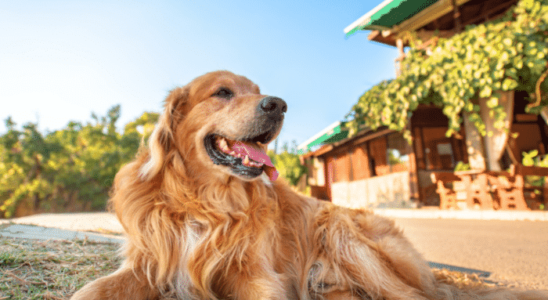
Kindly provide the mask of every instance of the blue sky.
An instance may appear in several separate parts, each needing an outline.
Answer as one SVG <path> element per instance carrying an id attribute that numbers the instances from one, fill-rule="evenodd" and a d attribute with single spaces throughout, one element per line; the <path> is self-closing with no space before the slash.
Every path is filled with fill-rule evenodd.
<path id="1" fill-rule="evenodd" d="M 92 111 L 101 116 L 113 105 L 120 104 L 123 112 L 117 125 L 121 126 L 148 111 L 161 112 L 162 101 L 172 88 L 183 85 L 203 73 L 223 69 L 248 77 L 260 86 L 262 93 L 283 98 L 288 104 L 285 125 L 279 138 L 281 143 L 295 141 L 301 143 L 332 123 L 343 119 L 362 93 L 382 80 L 394 77 L 394 58 L 398 55 L 395 48 L 368 41 L 366 32 L 360 32 L 346 39 L 343 29 L 382 1 L 373 1 L 237 1 L 18 1 L 0 1 L 0 134 L 6 130 L 3 120 L 10 115 L 19 126 L 27 122 L 39 122 L 39 128 L 45 132 L 63 128 L 70 121 L 89 122 Z"/>

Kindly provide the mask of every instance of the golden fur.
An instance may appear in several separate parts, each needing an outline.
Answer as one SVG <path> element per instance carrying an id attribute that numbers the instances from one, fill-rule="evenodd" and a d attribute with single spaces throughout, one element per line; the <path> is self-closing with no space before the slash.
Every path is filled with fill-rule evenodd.
<path id="1" fill-rule="evenodd" d="M 128 240 L 123 250 L 126 260 L 117 272 L 88 284 L 74 295 L 71 299 L 249 299 L 478 299 L 548 299 L 545 295 L 538 292 L 518 292 L 503 290 L 464 290 L 436 281 L 427 264 L 392 221 L 363 210 L 350 210 L 299 195 L 279 180 L 271 183 L 263 175 L 252 179 L 233 174 L 227 167 L 213 164 L 204 147 L 204 139 L 207 134 L 215 132 L 233 139 L 246 134 L 253 126 L 257 105 L 265 96 L 261 95 L 258 87 L 246 78 L 224 71 L 205 74 L 184 87 L 173 90 L 167 98 L 164 111 L 149 141 L 148 148 L 140 151 L 133 162 L 123 167 L 116 176 L 110 204 L 126 231 Z M 213 96 L 221 86 L 234 91 L 234 97 L 228 100 Z M 267 144 L 257 144 L 266 151 Z"/>

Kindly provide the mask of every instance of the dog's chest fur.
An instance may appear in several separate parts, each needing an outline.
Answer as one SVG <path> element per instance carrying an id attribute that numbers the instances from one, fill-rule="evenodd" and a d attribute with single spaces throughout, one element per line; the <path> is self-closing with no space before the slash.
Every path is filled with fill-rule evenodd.
<path id="1" fill-rule="evenodd" d="M 182 258 L 180 264 L 178 273 L 176 276 L 174 285 L 178 299 L 187 300 L 200 299 L 193 287 L 187 264 L 189 257 L 194 254 L 198 244 L 203 243 L 206 237 L 203 231 L 202 225 L 197 222 L 191 221 L 182 233 L 183 237 L 182 250 Z"/>
<path id="2" fill-rule="evenodd" d="M 241 290 L 241 285 L 256 284 L 265 285 L 265 296 L 257 299 L 278 299 L 267 294 L 275 294 L 282 295 L 284 291 L 283 277 L 274 270 L 273 247 L 279 239 L 279 234 L 275 231 L 274 227 L 262 230 L 265 232 L 254 232 L 254 235 L 248 236 L 248 240 L 242 240 L 228 248 L 223 246 L 221 251 L 211 251 L 211 241 L 218 239 L 220 230 L 231 236 L 231 231 L 230 224 L 219 224 L 213 225 L 192 220 L 187 222 L 182 234 L 182 241 L 181 250 L 182 258 L 175 279 L 174 285 L 178 299 L 189 300 L 201 299 L 205 296 L 212 297 L 203 293 L 211 293 L 216 297 L 240 299 L 247 299 L 244 295 L 235 295 L 231 289 Z M 200 273 L 214 274 L 212 278 L 207 279 L 208 286 L 198 287 L 192 278 L 192 274 L 202 274 Z M 237 278 L 249 281 L 249 283 L 239 282 Z M 242 237 L 237 232 L 235 236 Z M 249 297 L 256 297 L 259 295 L 252 295 Z M 221 282 L 223 286 L 216 284 Z"/>

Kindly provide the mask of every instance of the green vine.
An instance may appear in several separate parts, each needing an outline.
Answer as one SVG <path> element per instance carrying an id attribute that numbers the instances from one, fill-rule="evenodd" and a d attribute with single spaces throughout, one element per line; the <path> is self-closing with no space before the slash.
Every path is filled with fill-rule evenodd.
<path id="1" fill-rule="evenodd" d="M 522 90 L 530 93 L 529 113 L 539 113 L 541 108 L 548 105 L 548 97 L 539 91 L 548 91 L 547 69 L 548 43 L 548 0 L 522 0 L 501 19 L 474 26 L 467 26 L 466 30 L 448 39 L 439 38 L 430 45 L 430 50 L 420 49 L 414 46 L 421 44 L 412 33 L 403 33 L 401 37 L 411 41 L 411 48 L 402 62 L 402 74 L 393 80 L 380 83 L 364 93 L 346 117 L 351 136 L 363 125 L 374 129 L 387 125 L 389 129 L 404 131 L 409 136 L 406 126 L 409 119 L 420 104 L 432 104 L 442 108 L 443 112 L 449 119 L 447 135 L 456 134 L 461 126 L 463 112 L 469 112 L 469 118 L 484 136 L 488 134 L 479 113 L 479 98 L 488 98 L 487 105 L 491 110 L 490 114 L 495 116 L 495 127 L 501 128 L 504 123 L 505 113 L 498 100 L 499 96 L 496 91 Z"/>

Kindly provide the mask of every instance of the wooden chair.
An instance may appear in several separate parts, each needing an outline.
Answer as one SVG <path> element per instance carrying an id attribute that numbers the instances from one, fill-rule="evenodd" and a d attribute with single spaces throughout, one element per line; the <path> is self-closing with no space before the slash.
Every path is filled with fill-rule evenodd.
<path id="1" fill-rule="evenodd" d="M 465 182 L 467 197 L 466 201 L 467 203 L 467 207 L 470 209 L 474 208 L 475 202 L 479 203 L 481 209 L 486 210 L 493 210 L 493 200 L 491 195 L 489 191 L 488 180 L 487 174 L 477 174 L 473 180 L 471 175 L 462 176 L 462 180 Z"/>
<path id="2" fill-rule="evenodd" d="M 490 174 L 488 179 L 490 184 L 496 187 L 496 194 L 500 209 L 505 210 L 511 209 L 518 210 L 528 210 L 528 208 L 524 196 L 524 182 L 523 175 L 516 172 L 498 172 L 495 174 Z"/>
<path id="3" fill-rule="evenodd" d="M 436 191 L 440 197 L 440 209 L 452 209 L 450 208 L 458 209 L 457 200 L 457 193 L 451 188 L 445 185 L 457 181 L 462 180 L 452 172 L 432 172 L 431 177 L 432 181 L 436 183 L 437 187 Z"/>
<path id="4" fill-rule="evenodd" d="M 548 205 L 548 168 L 545 167 L 529 166 L 518 165 L 515 169 L 515 173 L 524 176 L 539 176 L 544 177 L 545 182 L 543 187 L 524 187 L 525 190 L 529 192 L 529 194 L 536 189 L 542 191 L 542 197 L 535 199 L 541 204 Z"/>

